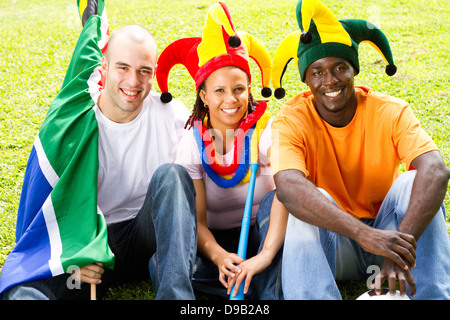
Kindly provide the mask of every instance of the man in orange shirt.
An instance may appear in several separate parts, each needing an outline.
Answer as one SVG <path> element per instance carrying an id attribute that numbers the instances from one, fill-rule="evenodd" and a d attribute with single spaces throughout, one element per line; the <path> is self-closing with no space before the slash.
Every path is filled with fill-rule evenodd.
<path id="1" fill-rule="evenodd" d="M 288 299 L 332 299 L 341 297 L 335 281 L 363 278 L 371 265 L 381 267 L 374 284 L 375 292 L 380 295 L 382 284 L 387 280 L 390 293 L 395 295 L 397 283 L 401 294 L 420 299 L 450 299 L 450 243 L 446 227 L 443 203 L 450 174 L 435 144 L 423 130 L 408 104 L 402 100 L 371 92 L 368 87 L 354 87 L 354 76 L 359 72 L 358 43 L 370 40 L 389 64 L 385 71 L 392 76 L 396 71 L 387 39 L 379 29 L 365 21 L 353 19 L 338 21 L 320 1 L 300 0 L 297 6 L 297 17 L 302 34 L 298 48 L 298 64 L 301 77 L 311 91 L 297 95 L 287 103 L 274 119 L 271 162 L 279 199 L 291 213 L 286 234 L 282 266 L 283 295 Z M 412 169 L 400 175 L 400 162 Z"/>

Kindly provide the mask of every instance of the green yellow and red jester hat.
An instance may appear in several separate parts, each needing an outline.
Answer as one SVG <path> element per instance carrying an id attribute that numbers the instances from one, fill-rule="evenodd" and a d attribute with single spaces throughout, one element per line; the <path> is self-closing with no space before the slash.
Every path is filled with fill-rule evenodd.
<path id="1" fill-rule="evenodd" d="M 245 32 L 236 32 L 234 26 L 230 12 L 224 3 L 218 2 L 211 6 L 208 11 L 201 37 L 184 38 L 171 43 L 161 54 L 158 60 L 158 65 L 156 73 L 156 77 L 161 93 L 161 101 L 166 103 L 172 101 L 172 96 L 169 92 L 168 87 L 168 79 L 170 71 L 175 65 L 179 64 L 184 65 L 195 82 L 197 90 L 207 77 L 214 71 L 222 67 L 231 65 L 236 66 L 244 70 L 248 75 L 251 81 L 251 75 L 249 63 L 250 56 L 257 64 L 262 74 L 262 82 L 263 88 L 261 91 L 262 97 L 270 97 L 272 92 L 269 87 L 272 68 L 272 63 L 270 55 L 264 45 L 257 39 L 253 36 Z"/>
<path id="2" fill-rule="evenodd" d="M 298 67 L 302 81 L 304 82 L 306 69 L 315 61 L 325 57 L 341 57 L 347 59 L 352 65 L 358 75 L 360 68 L 358 54 L 358 47 L 361 42 L 368 42 L 379 52 L 387 64 L 386 73 L 390 76 L 394 75 L 397 69 L 394 64 L 393 57 L 388 40 L 382 31 L 373 24 L 367 21 L 359 19 L 352 19 L 338 20 L 328 8 L 318 0 L 300 0 L 297 4 L 296 11 L 297 19 L 300 30 L 291 34 L 281 42 L 274 56 L 272 75 L 272 83 L 275 90 L 275 97 L 279 99 L 283 98 L 285 93 L 281 86 L 281 80 L 288 64 L 292 60 L 298 61 Z"/>

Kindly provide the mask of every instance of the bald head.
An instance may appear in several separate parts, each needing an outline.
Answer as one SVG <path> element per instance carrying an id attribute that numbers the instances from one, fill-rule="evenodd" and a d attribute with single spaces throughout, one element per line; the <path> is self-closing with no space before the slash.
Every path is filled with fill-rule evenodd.
<path id="1" fill-rule="evenodd" d="M 145 28 L 136 24 L 123 26 L 113 32 L 109 41 L 106 56 L 108 62 L 111 55 L 116 49 L 123 50 L 123 46 L 128 44 L 130 41 L 136 43 L 144 44 L 152 51 L 151 53 L 156 57 L 158 53 L 157 44 L 155 39 L 149 31 Z"/>

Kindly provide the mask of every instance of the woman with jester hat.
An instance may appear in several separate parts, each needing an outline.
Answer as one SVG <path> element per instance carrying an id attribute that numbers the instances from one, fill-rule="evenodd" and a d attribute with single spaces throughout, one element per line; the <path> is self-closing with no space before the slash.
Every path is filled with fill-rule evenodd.
<path id="1" fill-rule="evenodd" d="M 288 213 L 276 197 L 269 161 L 271 141 L 271 118 L 265 101 L 256 101 L 251 94 L 251 75 L 248 58 L 250 54 L 256 61 L 262 72 L 263 86 L 262 95 L 266 97 L 272 94 L 267 85 L 270 80 L 271 60 L 265 48 L 251 35 L 241 32 L 235 32 L 228 8 L 222 3 L 217 3 L 208 10 L 202 38 L 181 39 L 171 44 L 162 53 L 158 62 L 157 79 L 162 92 L 161 99 L 170 102 L 171 96 L 167 88 L 168 73 L 175 64 L 180 63 L 187 67 L 196 84 L 197 96 L 191 117 L 187 122 L 185 134 L 180 142 L 176 162 L 184 166 L 193 180 L 196 193 L 196 202 L 198 235 L 197 246 L 198 257 L 193 279 L 195 288 L 201 291 L 221 295 L 236 295 L 240 285 L 244 285 L 244 293 L 251 294 L 252 299 L 282 299 L 280 271 L 280 259 Z M 245 205 L 250 173 L 249 162 L 259 162 L 260 168 L 256 176 L 247 251 L 247 261 L 237 255 L 242 217 Z"/>

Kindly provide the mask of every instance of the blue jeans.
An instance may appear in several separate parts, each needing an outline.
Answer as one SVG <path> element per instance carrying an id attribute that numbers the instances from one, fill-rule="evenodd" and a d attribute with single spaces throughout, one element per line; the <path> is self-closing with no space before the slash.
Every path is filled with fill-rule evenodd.
<path id="1" fill-rule="evenodd" d="M 98 286 L 98 290 L 107 289 L 111 284 L 123 283 L 146 279 L 150 276 L 157 293 L 155 299 L 195 299 L 191 282 L 196 253 L 196 226 L 195 193 L 192 181 L 185 169 L 179 165 L 165 164 L 158 168 L 152 177 L 144 203 L 138 214 L 134 219 L 108 226 L 108 239 L 109 245 L 115 256 L 115 270 L 105 269 L 105 273 L 102 277 L 102 284 Z M 26 300 L 31 299 L 85 299 L 89 297 L 89 285 L 83 282 L 80 288 L 69 290 L 67 286 L 68 274 L 63 275 L 19 285 L 2 294 L 4 299 Z"/>
<path id="2" fill-rule="evenodd" d="M 274 258 L 271 265 L 262 272 L 253 277 L 250 288 L 250 297 L 255 300 L 277 300 L 283 298 L 281 283 L 281 266 L 282 248 Z M 218 269 L 216 265 L 205 257 L 198 255 L 193 280 L 193 284 L 195 289 L 202 292 L 228 298 L 225 289 L 218 279 L 219 275 Z M 250 228 L 247 252 L 247 258 L 252 257 L 262 250 L 263 246 L 268 230 L 270 218 L 270 213 L 275 191 L 272 191 L 264 196 L 258 209 L 256 220 L 256 224 Z M 240 234 L 240 228 L 226 230 L 211 230 L 217 242 L 226 250 L 230 252 L 237 252 Z"/>
<path id="3" fill-rule="evenodd" d="M 353 280 L 362 279 L 373 273 L 369 267 L 373 265 L 381 267 L 384 258 L 365 251 L 361 248 L 357 242 L 332 232 L 306 223 L 290 215 L 284 245 L 282 276 L 283 291 L 285 299 L 342 299 L 335 280 Z M 416 267 L 412 269 L 412 274 L 415 280 L 417 289 L 414 299 L 450 299 L 450 243 L 445 221 L 445 210 L 443 205 L 417 242 L 416 257 Z M 403 218 L 408 207 L 413 182 L 417 171 L 409 171 L 402 174 L 394 183 L 383 202 L 376 219 L 363 219 L 362 221 L 371 227 L 387 230 L 396 230 Z M 334 204 L 335 202 L 325 191 L 321 190 Z"/>

